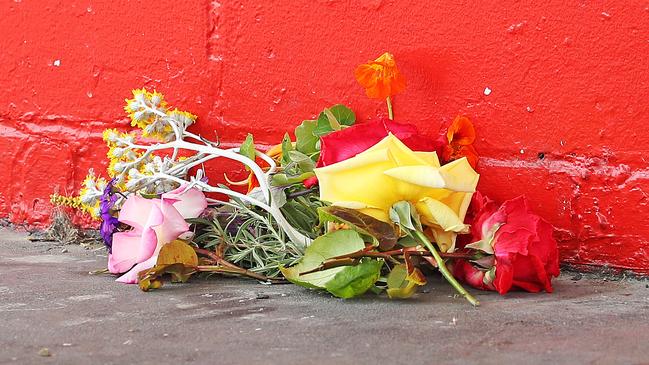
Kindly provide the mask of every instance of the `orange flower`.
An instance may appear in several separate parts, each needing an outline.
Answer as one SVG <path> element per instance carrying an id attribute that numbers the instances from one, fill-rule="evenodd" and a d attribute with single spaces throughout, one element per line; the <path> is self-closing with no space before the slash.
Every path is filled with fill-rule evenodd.
<path id="1" fill-rule="evenodd" d="M 400 92 L 404 90 L 406 86 L 405 78 L 401 74 L 396 65 L 393 55 L 386 52 L 373 61 L 358 66 L 355 71 L 355 76 L 358 82 L 366 89 L 366 93 L 368 97 L 378 99 L 384 99 Z"/>
<path id="2" fill-rule="evenodd" d="M 463 157 L 466 157 L 471 166 L 475 169 L 476 168 L 479 156 L 473 145 L 476 136 L 474 127 L 472 123 L 467 117 L 461 116 L 457 116 L 447 130 L 447 136 L 448 144 L 444 146 L 442 153 L 442 159 L 446 162 L 454 161 Z"/>

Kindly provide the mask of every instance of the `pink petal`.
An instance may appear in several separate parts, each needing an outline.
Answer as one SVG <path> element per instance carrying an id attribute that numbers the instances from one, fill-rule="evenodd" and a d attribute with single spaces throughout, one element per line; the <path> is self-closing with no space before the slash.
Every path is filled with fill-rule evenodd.
<path id="1" fill-rule="evenodd" d="M 142 262 L 150 258 L 154 253 L 159 245 L 159 240 L 155 231 L 154 228 L 165 223 L 165 217 L 160 207 L 157 199 L 153 201 L 153 205 L 149 211 L 149 214 L 146 225 L 141 234 L 140 251 L 137 262 Z"/>
<path id="2" fill-rule="evenodd" d="M 157 237 L 158 249 L 163 245 L 174 240 L 183 233 L 189 230 L 189 226 L 182 215 L 177 210 L 170 200 L 156 200 L 155 202 L 158 206 L 164 218 L 162 223 L 152 227 L 155 231 Z"/>
<path id="3" fill-rule="evenodd" d="M 112 254 L 109 255 L 108 264 L 108 268 L 111 273 L 116 274 L 125 272 L 135 265 L 140 254 L 140 248 L 141 234 L 135 231 L 129 231 L 127 232 L 118 232 L 113 235 Z"/>
<path id="4" fill-rule="evenodd" d="M 136 265 L 133 268 L 123 275 L 116 279 L 116 281 L 128 284 L 138 284 L 138 273 L 145 270 L 152 268 L 156 264 L 157 260 L 157 255 L 154 255 L 147 260 Z"/>
<path id="5" fill-rule="evenodd" d="M 172 200 L 173 205 L 184 218 L 196 218 L 204 211 L 207 206 L 207 201 L 205 196 L 202 191 L 194 188 L 186 189 L 187 184 L 182 186 L 172 191 L 162 194 L 162 200 Z"/>
<path id="6" fill-rule="evenodd" d="M 118 218 L 119 222 L 124 223 L 136 228 L 142 229 L 147 224 L 150 213 L 150 211 L 154 205 L 154 199 L 148 199 L 135 195 L 130 195 L 126 200 L 121 209 Z"/>

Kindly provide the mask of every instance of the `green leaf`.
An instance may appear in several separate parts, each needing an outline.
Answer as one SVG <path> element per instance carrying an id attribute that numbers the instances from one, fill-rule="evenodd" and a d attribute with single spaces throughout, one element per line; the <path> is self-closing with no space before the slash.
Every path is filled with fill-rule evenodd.
<path id="1" fill-rule="evenodd" d="M 395 223 L 411 230 L 416 230 L 412 222 L 411 213 L 412 207 L 410 202 L 404 201 L 399 201 L 393 205 L 390 209 L 389 214 L 390 219 Z"/>
<path id="2" fill-rule="evenodd" d="M 313 160 L 308 156 L 301 152 L 293 150 L 288 152 L 289 160 L 297 164 L 301 172 L 310 172 L 314 170 L 315 164 Z"/>
<path id="3" fill-rule="evenodd" d="M 381 249 L 387 250 L 395 246 L 399 238 L 394 226 L 353 209 L 335 206 L 330 206 L 326 207 L 322 207 L 318 209 L 321 225 L 330 221 L 347 224 L 351 228 L 363 234 L 370 236 Z"/>
<path id="4" fill-rule="evenodd" d="M 420 245 L 420 241 L 415 240 L 412 236 L 408 235 L 403 237 L 398 240 L 397 244 L 402 246 L 403 247 L 415 247 Z"/>
<path id="5" fill-rule="evenodd" d="M 415 294 L 417 286 L 425 285 L 426 281 L 425 278 L 419 269 L 413 268 L 412 273 L 408 273 L 407 265 L 402 264 L 394 267 L 388 276 L 387 281 L 388 288 L 387 293 L 390 298 L 408 298 Z"/>
<path id="6" fill-rule="evenodd" d="M 313 133 L 317 125 L 317 121 L 313 120 L 305 120 L 295 129 L 296 143 L 296 149 L 301 152 L 305 154 L 310 156 L 320 151 L 317 145 L 319 138 Z"/>
<path id="7" fill-rule="evenodd" d="M 296 176 L 290 176 L 290 177 L 285 174 L 281 173 L 273 175 L 271 182 L 271 185 L 279 187 L 300 183 L 310 177 L 315 176 L 315 172 L 306 172 Z"/>
<path id="8" fill-rule="evenodd" d="M 342 129 L 343 126 L 350 126 L 354 124 L 355 120 L 355 115 L 350 109 L 343 105 L 338 104 L 326 109 L 320 113 L 316 122 L 316 127 L 313 132 L 314 135 L 319 137 L 330 133 L 334 131 Z"/>
<path id="9" fill-rule="evenodd" d="M 282 143 L 282 166 L 284 166 L 289 163 L 290 163 L 289 152 L 293 150 L 293 146 L 289 135 L 286 133 L 283 138 Z"/>
<path id="10" fill-rule="evenodd" d="M 342 298 L 351 298 L 362 294 L 373 287 L 375 283 L 379 278 L 384 263 L 382 259 L 380 260 L 365 258 L 357 265 L 345 267 L 340 271 L 329 281 L 325 285 L 325 289 L 335 296 Z"/>
<path id="11" fill-rule="evenodd" d="M 326 260 L 335 257 L 353 253 L 366 247 L 359 234 L 352 230 L 337 230 L 316 238 L 306 250 L 304 256 L 297 265 L 287 268 L 281 269 L 283 275 L 290 281 L 298 285 L 313 288 L 324 288 L 327 282 L 332 279 L 339 272 L 346 268 L 344 267 L 337 267 L 321 271 L 300 275 L 300 273 L 307 272 L 318 268 Z"/>
<path id="12" fill-rule="evenodd" d="M 254 144 L 253 135 L 249 133 L 239 149 L 239 154 L 240 154 L 252 160 L 253 161 L 255 161 L 256 154 Z M 249 170 L 249 166 L 245 166 L 246 170 Z"/>
<path id="13" fill-rule="evenodd" d="M 352 126 L 355 122 L 355 115 L 353 111 L 349 108 L 342 104 L 338 104 L 329 108 L 331 114 L 335 117 L 339 124 L 347 126 Z"/>
<path id="14" fill-rule="evenodd" d="M 341 125 L 333 114 L 329 108 L 325 108 L 322 113 L 325 115 L 329 123 L 333 130 L 337 131 L 341 129 L 342 129 Z"/>
<path id="15" fill-rule="evenodd" d="M 406 201 L 399 201 L 392 206 L 389 212 L 390 219 L 397 224 L 411 230 L 415 230 L 424 231 L 420 221 L 419 216 L 416 210 L 410 202 Z"/>
<path id="16" fill-rule="evenodd" d="M 316 122 L 316 128 L 314 128 L 313 133 L 316 137 L 321 137 L 330 133 L 334 131 L 334 129 L 331 125 L 329 121 L 329 120 L 324 112 L 321 112 Z"/>

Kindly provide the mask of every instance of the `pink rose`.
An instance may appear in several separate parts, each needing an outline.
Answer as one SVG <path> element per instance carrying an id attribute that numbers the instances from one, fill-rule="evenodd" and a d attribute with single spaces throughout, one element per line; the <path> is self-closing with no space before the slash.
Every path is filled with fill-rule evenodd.
<path id="1" fill-rule="evenodd" d="M 173 191 L 163 194 L 161 199 L 148 199 L 135 195 L 129 196 L 120 210 L 118 220 L 133 227 L 132 231 L 120 232 L 113 234 L 112 252 L 109 254 L 108 269 L 113 274 L 123 274 L 116 281 L 127 283 L 138 283 L 137 273 L 155 266 L 160 249 L 163 245 L 176 239 L 182 234 L 188 231 L 189 227 L 184 218 L 197 218 L 207 206 L 206 198 L 202 192 L 193 188 L 188 190 L 183 186 Z"/>
<path id="2" fill-rule="evenodd" d="M 525 197 L 519 197 L 505 202 L 499 207 L 491 200 L 476 192 L 472 204 L 473 217 L 472 224 L 472 242 L 464 248 L 479 251 L 486 255 L 477 264 L 464 260 L 457 260 L 453 266 L 453 275 L 477 288 L 485 290 L 496 290 L 502 295 L 513 289 L 520 289 L 531 292 L 547 291 L 552 292 L 551 278 L 559 275 L 558 245 L 553 237 L 553 228 L 549 223 L 531 211 Z"/>

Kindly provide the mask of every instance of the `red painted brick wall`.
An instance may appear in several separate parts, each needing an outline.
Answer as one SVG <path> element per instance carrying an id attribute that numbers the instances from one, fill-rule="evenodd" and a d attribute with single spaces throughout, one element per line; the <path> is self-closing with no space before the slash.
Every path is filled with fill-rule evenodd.
<path id="1" fill-rule="evenodd" d="M 284 131 L 317 114 L 323 107 L 342 102 L 351 106 L 363 120 L 385 112 L 383 104 L 367 99 L 351 75 L 355 66 L 388 50 L 394 53 L 409 83 L 407 91 L 394 99 L 397 120 L 415 122 L 424 132 L 435 136 L 457 113 L 471 116 L 479 134 L 481 190 L 499 200 L 527 193 L 537 211 L 556 225 L 564 262 L 611 266 L 649 273 L 649 156 L 649 4 L 645 1 L 528 1 L 468 2 L 363 0 L 237 1 L 86 1 L 16 1 L 0 4 L 0 217 L 39 228 L 47 224 L 50 208 L 47 197 L 55 188 L 68 193 L 76 189 L 89 167 L 101 165 L 106 151 L 99 137 L 103 128 L 127 126 L 121 106 L 130 89 L 144 86 L 162 91 L 172 103 L 200 115 L 195 131 L 212 136 L 215 130 L 224 142 L 237 143 L 250 130 L 261 143 L 277 143 Z"/>

